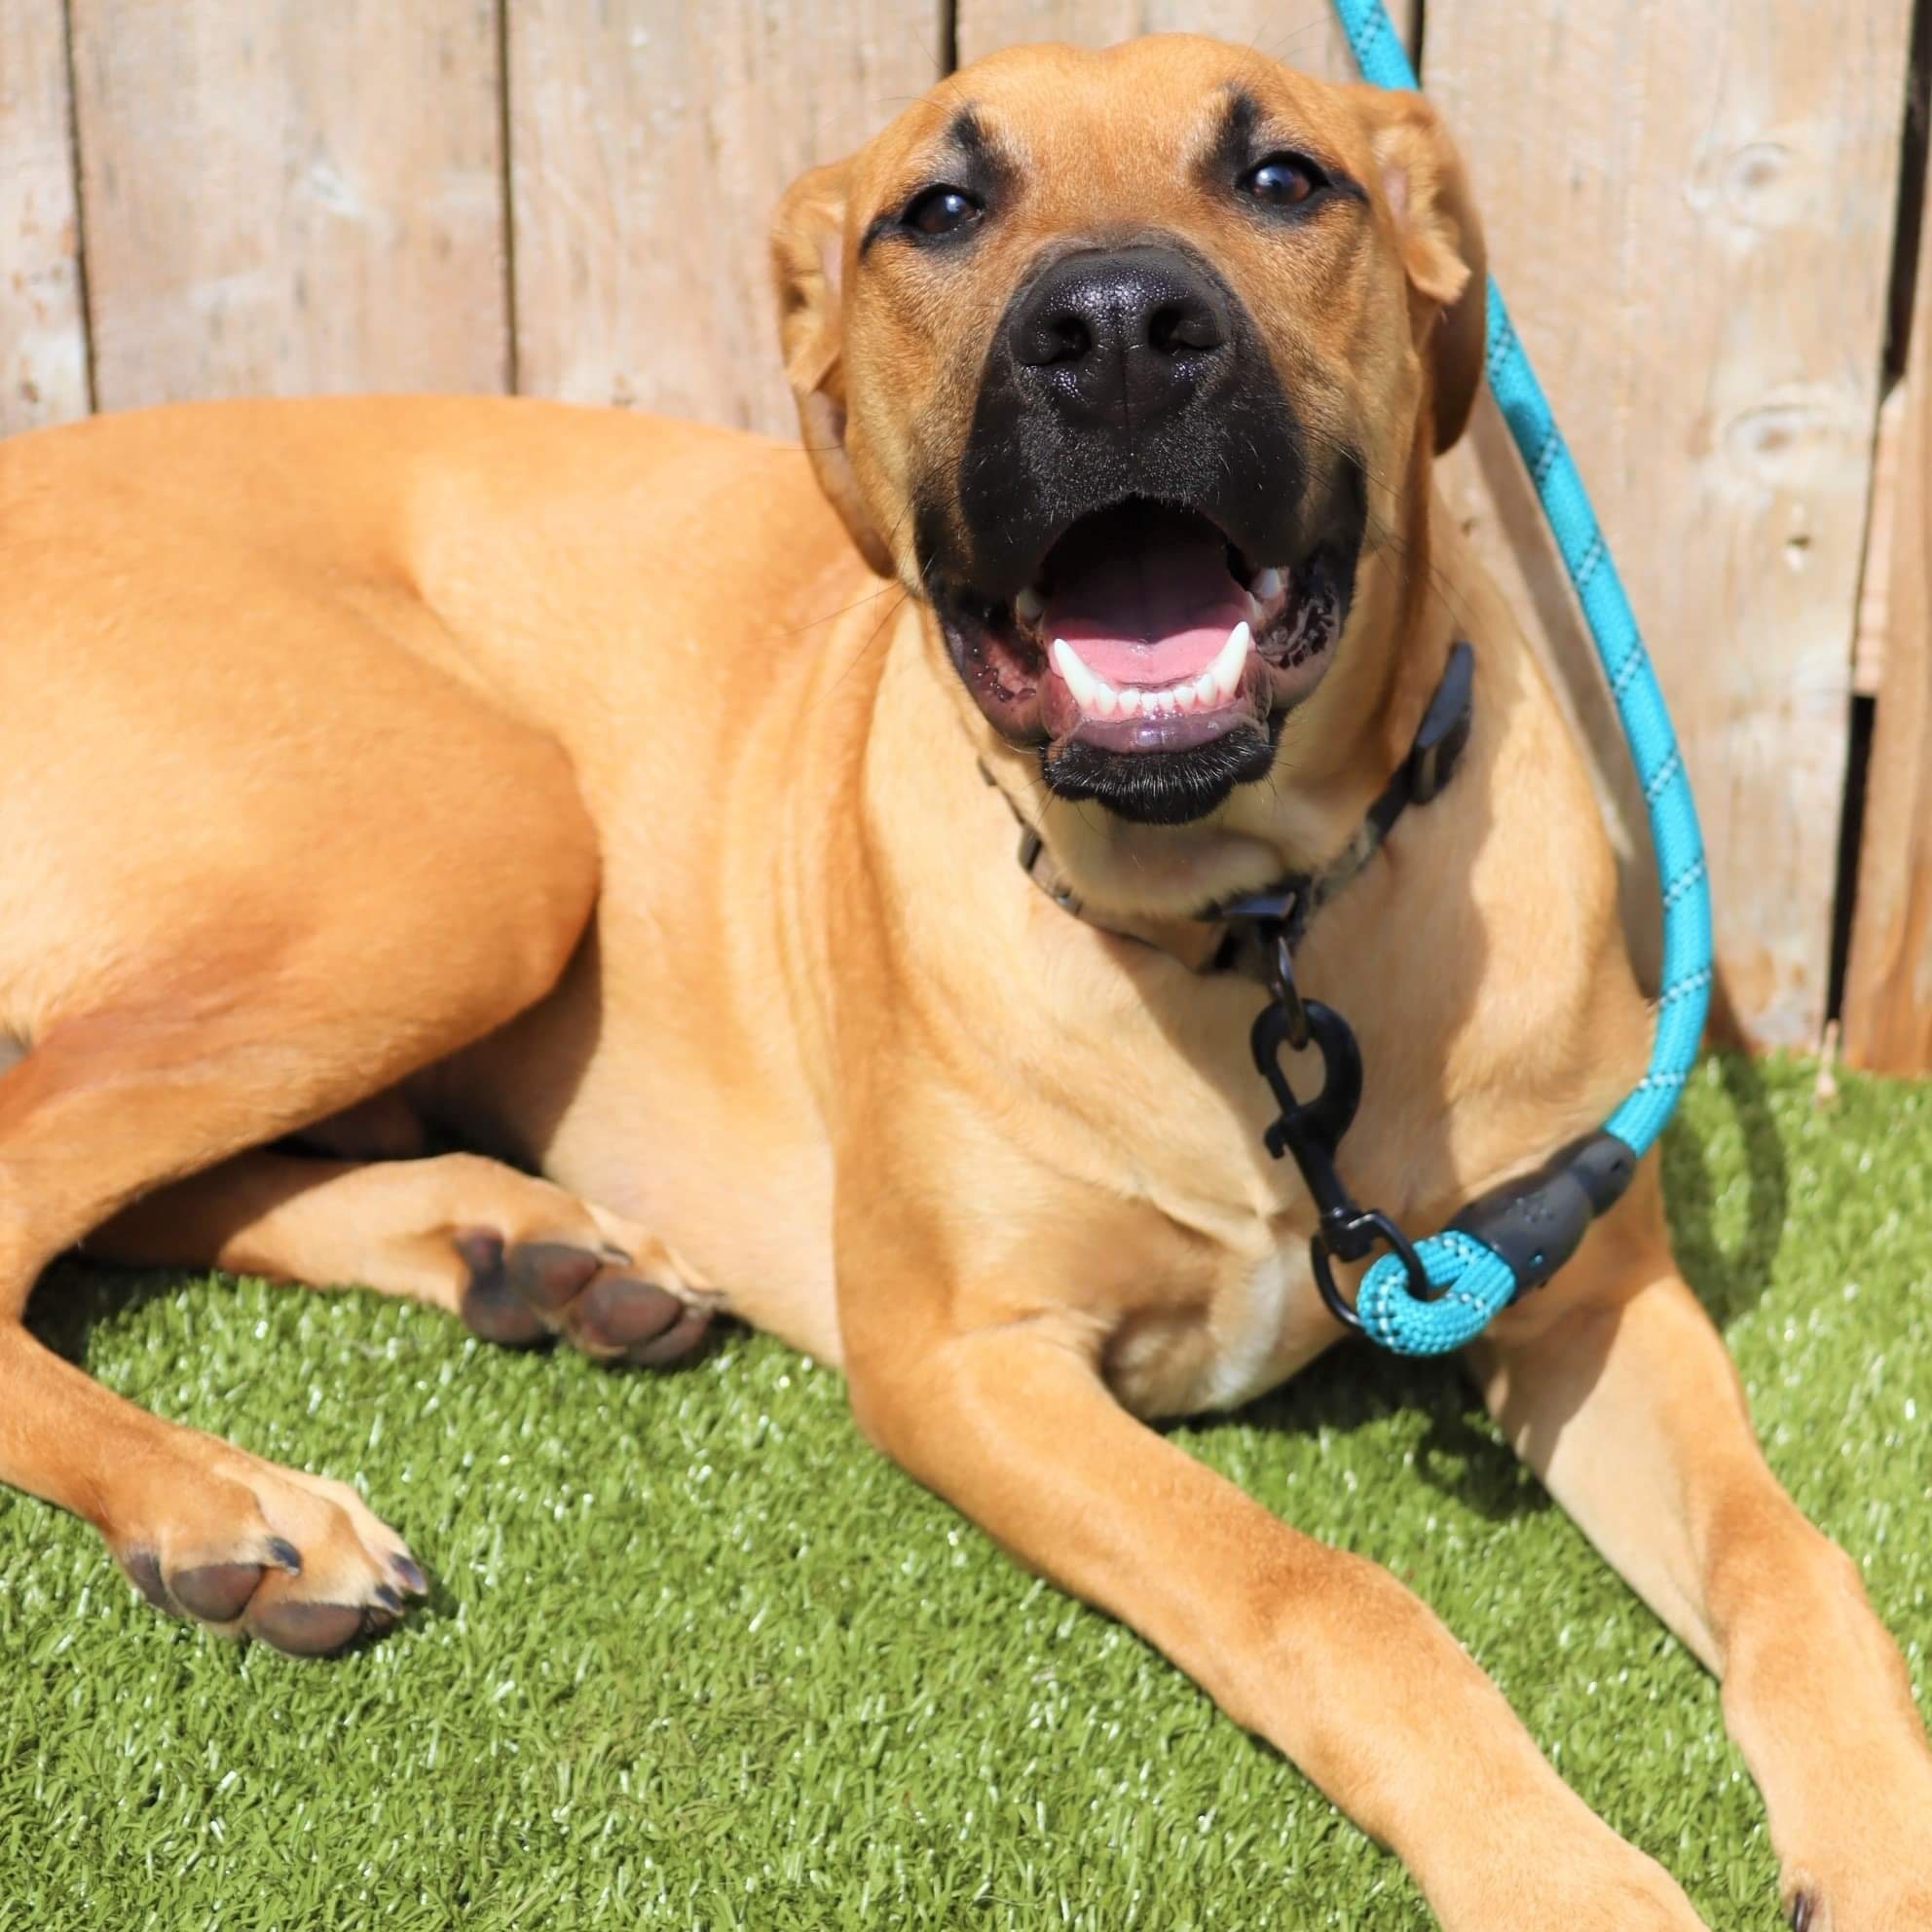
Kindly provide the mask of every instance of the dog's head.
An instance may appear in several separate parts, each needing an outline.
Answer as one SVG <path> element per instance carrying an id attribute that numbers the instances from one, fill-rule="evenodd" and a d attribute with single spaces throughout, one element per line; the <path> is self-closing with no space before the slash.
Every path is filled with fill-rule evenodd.
<path id="1" fill-rule="evenodd" d="M 1320 684 L 1340 646 L 1376 499 L 1461 433 L 1481 370 L 1482 247 L 1460 166 L 1430 108 L 1414 96 L 1315 82 L 1246 49 L 1169 35 L 1094 55 L 1055 46 L 1009 50 L 952 76 L 847 161 L 813 170 L 784 200 L 774 241 L 786 363 L 818 476 L 870 563 L 929 600 L 956 676 L 1001 738 L 1037 751 L 1051 792 L 1098 800 L 1126 819 L 1171 824 L 1199 818 L 1270 770 L 1282 719 Z"/>

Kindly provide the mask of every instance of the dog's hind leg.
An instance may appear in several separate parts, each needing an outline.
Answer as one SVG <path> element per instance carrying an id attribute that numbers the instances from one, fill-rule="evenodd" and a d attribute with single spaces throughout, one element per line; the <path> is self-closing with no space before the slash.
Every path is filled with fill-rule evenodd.
<path id="1" fill-rule="evenodd" d="M 458 1316 L 486 1340 L 515 1346 L 557 1335 L 597 1359 L 661 1367 L 687 1358 L 702 1344 L 712 1305 L 691 1272 L 645 1230 L 552 1184 L 483 1157 L 461 1153 L 415 1160 L 361 1162 L 312 1159 L 258 1149 L 143 1199 L 89 1238 L 90 1256 L 142 1265 L 213 1266 L 318 1285 L 358 1284 L 423 1301 Z"/>
<path id="2" fill-rule="evenodd" d="M 0 1478 L 92 1521 L 131 1579 L 156 1602 L 298 1653 L 330 1651 L 401 1606 L 401 1592 L 422 1581 L 402 1543 L 347 1486 L 279 1468 L 215 1438 L 145 1414 L 41 1347 L 19 1319 L 45 1264 L 142 1195 L 351 1105 L 506 1021 L 555 985 L 587 921 L 597 888 L 596 844 L 561 758 L 536 741 L 526 756 L 502 741 L 485 789 L 454 781 L 419 799 L 393 780 L 361 836 L 325 853 L 267 845 L 252 873 L 220 881 L 221 924 L 184 928 L 180 910 L 216 898 L 215 883 L 123 908 L 114 949 L 80 946 L 70 924 L 48 948 L 68 984 L 25 1028 L 31 1048 L 0 1076 Z"/>

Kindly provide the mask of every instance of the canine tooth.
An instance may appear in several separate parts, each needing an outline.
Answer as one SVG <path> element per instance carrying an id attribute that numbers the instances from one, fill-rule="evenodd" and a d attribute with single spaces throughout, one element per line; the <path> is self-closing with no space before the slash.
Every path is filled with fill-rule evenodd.
<path id="1" fill-rule="evenodd" d="M 1067 685 L 1077 704 L 1084 711 L 1092 709 L 1096 690 L 1096 680 L 1064 639 L 1055 639 L 1050 655 L 1055 668 Z"/>
<path id="2" fill-rule="evenodd" d="M 1217 699 L 1223 700 L 1232 695 L 1240 683 L 1251 646 L 1252 636 L 1249 625 L 1244 621 L 1234 626 L 1221 650 L 1203 675 L 1202 682 L 1209 687 Z"/>
<path id="3" fill-rule="evenodd" d="M 1251 591 L 1245 592 L 1249 623 L 1259 623 L 1264 613 L 1264 607 L 1262 601 Z"/>
<path id="4" fill-rule="evenodd" d="M 1251 595 L 1265 604 L 1280 594 L 1283 584 L 1282 573 L 1277 568 L 1269 567 L 1258 573 L 1250 585 Z"/>
<path id="5" fill-rule="evenodd" d="M 1055 639 L 1050 653 L 1051 661 L 1068 687 L 1082 712 L 1090 716 L 1105 720 L 1121 715 L 1122 693 L 1090 670 L 1065 639 Z"/>
<path id="6" fill-rule="evenodd" d="M 1044 600 L 1038 592 L 1029 586 L 1022 591 L 1015 600 L 1016 613 L 1022 623 L 1029 625 L 1037 621 L 1044 612 Z"/>

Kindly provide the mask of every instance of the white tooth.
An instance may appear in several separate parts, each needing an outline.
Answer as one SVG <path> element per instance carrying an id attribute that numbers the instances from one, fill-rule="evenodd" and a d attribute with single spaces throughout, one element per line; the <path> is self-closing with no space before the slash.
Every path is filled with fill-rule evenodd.
<path id="1" fill-rule="evenodd" d="M 1248 648 L 1255 636 L 1245 624 L 1237 624 L 1209 665 L 1199 677 L 1210 704 L 1232 696 L 1248 660 Z"/>
<path id="2" fill-rule="evenodd" d="M 1283 579 L 1282 572 L 1278 568 L 1270 567 L 1258 573 L 1250 586 L 1251 594 L 1265 604 L 1279 595 L 1282 587 Z"/>
<path id="3" fill-rule="evenodd" d="M 1144 703 L 1144 693 L 1139 687 L 1128 687 L 1118 692 L 1119 716 L 1125 719 L 1141 715 Z"/>
<path id="4" fill-rule="evenodd" d="M 1091 709 L 1096 681 L 1069 645 L 1062 639 L 1055 639 L 1050 654 L 1054 666 L 1066 684 L 1077 704 L 1083 711 Z"/>
<path id="5" fill-rule="evenodd" d="M 1221 701 L 1223 696 L 1215 670 L 1210 666 L 1209 670 L 1202 674 L 1190 687 L 1195 708 L 1201 710 L 1214 709 Z"/>
<path id="6" fill-rule="evenodd" d="M 1264 607 L 1262 601 L 1250 590 L 1245 594 L 1248 616 L 1248 621 L 1252 624 L 1258 624 L 1264 615 Z"/>
<path id="7" fill-rule="evenodd" d="M 1110 719 L 1120 714 L 1121 693 L 1090 670 L 1064 639 L 1055 639 L 1050 651 L 1051 660 L 1068 687 L 1082 712 L 1091 717 Z"/>
<path id="8" fill-rule="evenodd" d="M 1251 645 L 1251 632 L 1247 622 L 1240 622 L 1232 629 L 1224 645 L 1203 677 L 1202 682 L 1210 686 L 1219 700 L 1232 695 L 1240 683 Z"/>
<path id="9" fill-rule="evenodd" d="M 1036 622 L 1044 613 L 1044 599 L 1035 589 L 1028 587 L 1021 592 L 1015 601 L 1016 613 L 1021 622 L 1029 626 Z"/>

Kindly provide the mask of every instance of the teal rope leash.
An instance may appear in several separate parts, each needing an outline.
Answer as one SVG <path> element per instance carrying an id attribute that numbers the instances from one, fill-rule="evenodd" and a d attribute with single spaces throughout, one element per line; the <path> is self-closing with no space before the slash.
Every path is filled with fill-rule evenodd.
<path id="1" fill-rule="evenodd" d="M 1606 1145 L 1620 1143 L 1633 1162 L 1651 1146 L 1674 1110 L 1701 1039 L 1712 981 L 1712 936 L 1706 864 L 1691 793 L 1666 706 L 1583 485 L 1492 278 L 1487 288 L 1486 373 L 1533 482 L 1589 627 L 1642 785 L 1662 885 L 1663 934 L 1662 981 L 1649 1070 L 1595 1137 L 1457 1217 L 1492 1230 L 1526 1204 L 1580 1192 L 1576 1234 L 1623 1185 L 1609 1180 L 1601 1156 Z M 1415 1244 L 1414 1252 L 1434 1295 L 1415 1294 L 1409 1268 L 1397 1253 L 1382 1254 L 1364 1274 L 1355 1310 L 1363 1333 L 1397 1354 L 1436 1355 L 1464 1347 L 1523 1290 L 1547 1275 L 1533 1236 L 1527 1261 L 1519 1242 L 1512 1261 L 1471 1227 L 1452 1227 Z M 1363 78 L 1383 88 L 1416 90 L 1417 81 L 1381 0 L 1333 0 Z"/>

